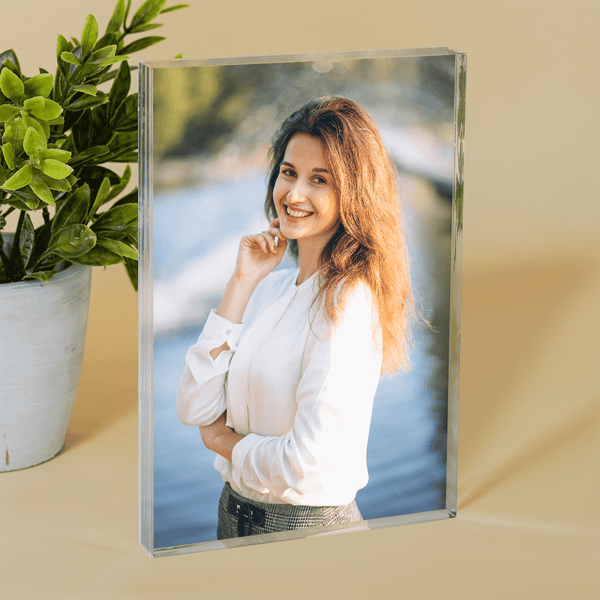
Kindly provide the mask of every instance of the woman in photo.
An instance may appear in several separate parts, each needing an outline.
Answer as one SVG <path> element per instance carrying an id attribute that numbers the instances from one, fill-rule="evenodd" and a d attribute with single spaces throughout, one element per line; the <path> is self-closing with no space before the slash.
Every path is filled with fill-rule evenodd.
<path id="1" fill-rule="evenodd" d="M 391 373 L 406 365 L 407 321 L 412 308 L 408 265 L 399 216 L 395 171 L 372 118 L 353 101 L 337 97 L 313 100 L 292 114 L 274 136 L 265 210 L 271 226 L 265 231 L 243 237 L 240 243 L 236 266 L 217 311 L 212 311 L 196 344 L 189 349 L 177 399 L 177 413 L 184 424 L 198 426 L 206 447 L 217 454 L 215 466 L 226 482 L 219 503 L 218 539 L 361 521 L 354 496 L 368 481 L 366 455 L 373 400 L 381 373 Z M 275 270 L 287 249 L 297 259 L 297 268 Z"/>

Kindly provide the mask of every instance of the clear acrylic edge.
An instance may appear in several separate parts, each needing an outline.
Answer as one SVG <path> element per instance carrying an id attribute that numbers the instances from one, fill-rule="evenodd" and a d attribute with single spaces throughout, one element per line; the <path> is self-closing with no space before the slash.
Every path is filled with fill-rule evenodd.
<path id="1" fill-rule="evenodd" d="M 451 255 L 450 324 L 449 341 L 448 410 L 447 433 L 446 506 L 451 516 L 456 516 L 457 506 L 459 399 L 459 384 L 461 329 L 462 256 L 463 236 L 464 163 L 465 125 L 466 79 L 466 53 L 457 53 L 455 61 L 454 148 L 454 166 L 452 212 Z"/>
<path id="2" fill-rule="evenodd" d="M 153 288 L 152 201 L 153 149 L 152 104 L 153 93 L 152 70 L 147 65 L 139 63 L 139 112 L 138 117 L 139 129 L 139 228 L 138 313 L 138 365 L 139 475 L 139 542 L 152 557 L 154 548 L 153 473 Z"/>

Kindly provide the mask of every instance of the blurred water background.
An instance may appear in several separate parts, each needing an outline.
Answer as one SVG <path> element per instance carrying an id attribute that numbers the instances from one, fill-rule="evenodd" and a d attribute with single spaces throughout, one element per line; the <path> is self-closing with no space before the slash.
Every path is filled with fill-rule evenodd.
<path id="1" fill-rule="evenodd" d="M 217 306 L 233 268 L 240 236 L 266 228 L 262 210 L 266 190 L 267 152 L 272 134 L 287 115 L 313 98 L 336 94 L 354 99 L 372 115 L 397 166 L 414 293 L 418 310 L 432 327 L 417 319 L 413 322 L 412 369 L 381 381 L 375 399 L 368 451 L 369 484 L 356 496 L 364 520 L 445 508 L 451 207 L 453 145 L 454 56 L 421 57 L 282 63 L 216 67 L 185 67 L 154 70 L 154 175 L 153 180 L 154 332 L 154 546 L 160 548 L 216 540 L 217 505 L 223 482 L 213 467 L 214 454 L 204 448 L 197 427 L 186 427 L 176 418 L 175 401 L 188 347 L 195 343 L 210 309 Z M 280 268 L 294 265 L 286 257 Z"/>

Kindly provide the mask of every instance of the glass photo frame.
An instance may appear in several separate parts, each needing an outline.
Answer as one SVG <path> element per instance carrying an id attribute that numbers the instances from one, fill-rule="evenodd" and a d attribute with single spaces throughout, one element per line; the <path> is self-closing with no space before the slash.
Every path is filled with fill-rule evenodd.
<path id="1" fill-rule="evenodd" d="M 163 556 L 450 518 L 456 515 L 462 229 L 466 54 L 447 48 L 404 49 L 274 56 L 140 62 L 139 68 L 140 196 L 139 327 L 139 434 L 140 542 L 151 556 Z M 217 307 L 234 267 L 240 237 L 269 227 L 263 212 L 269 166 L 268 151 L 272 136 L 285 118 L 308 101 L 327 96 L 342 96 L 356 101 L 373 118 L 396 168 L 416 313 L 411 323 L 410 369 L 381 379 L 374 401 L 367 453 L 369 481 L 355 496 L 363 521 L 216 540 L 217 508 L 224 480 L 213 465 L 215 454 L 204 447 L 198 428 L 184 425 L 177 417 L 176 398 L 188 348 L 196 342 L 211 309 Z M 287 255 L 278 269 L 294 266 Z"/>

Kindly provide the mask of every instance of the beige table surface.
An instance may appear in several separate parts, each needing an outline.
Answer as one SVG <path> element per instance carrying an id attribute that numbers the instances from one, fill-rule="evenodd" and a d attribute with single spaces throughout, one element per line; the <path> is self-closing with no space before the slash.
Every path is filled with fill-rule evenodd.
<path id="1" fill-rule="evenodd" d="M 594 2 L 479 2 L 295 1 L 192 2 L 188 11 L 164 15 L 166 41 L 140 58 L 167 58 L 182 50 L 187 57 L 300 52 L 326 50 L 448 45 L 468 52 L 467 131 L 458 505 L 457 519 L 151 560 L 137 542 L 137 301 L 120 266 L 95 270 L 84 368 L 64 452 L 44 465 L 0 476 L 0 597 L 4 599 L 365 598 L 447 599 L 600 598 L 599 479 L 599 280 L 598 141 L 600 3 Z M 19 3 L 0 0 L 0 48 L 15 47 L 25 72 L 33 75 L 38 64 L 51 68 L 56 33 L 78 35 L 88 11 L 106 24 L 114 2 L 102 0 L 23 0 Z"/>

